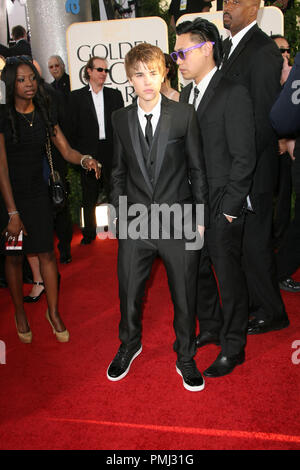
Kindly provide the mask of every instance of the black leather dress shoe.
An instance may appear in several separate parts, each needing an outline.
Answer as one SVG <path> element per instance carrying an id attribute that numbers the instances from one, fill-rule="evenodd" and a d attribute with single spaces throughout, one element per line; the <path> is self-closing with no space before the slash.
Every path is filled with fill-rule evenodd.
<path id="1" fill-rule="evenodd" d="M 219 334 L 215 332 L 205 331 L 201 333 L 196 337 L 196 347 L 199 348 L 206 345 L 211 344 L 213 344 L 220 345 Z"/>
<path id="2" fill-rule="evenodd" d="M 268 322 L 264 320 L 259 320 L 255 318 L 251 320 L 249 320 L 248 327 L 247 331 L 248 335 L 262 334 L 265 333 L 272 331 L 277 331 L 285 328 L 289 326 L 289 321 L 288 319 L 278 320 L 272 322 Z"/>
<path id="3" fill-rule="evenodd" d="M 85 237 L 83 237 L 80 243 L 82 245 L 86 245 L 91 244 L 92 240 L 92 239 Z"/>
<path id="4" fill-rule="evenodd" d="M 8 285 L 5 279 L 0 278 L 0 288 L 7 288 L 8 286 Z"/>
<path id="5" fill-rule="evenodd" d="M 217 358 L 214 362 L 209 368 L 204 371 L 204 375 L 211 378 L 224 376 L 231 373 L 237 365 L 242 364 L 245 360 L 245 352 L 243 351 L 238 354 L 231 356 L 224 356 L 221 352 Z"/>
<path id="6" fill-rule="evenodd" d="M 122 345 L 121 345 L 115 357 L 109 366 L 107 372 L 107 378 L 112 381 L 118 381 L 124 378 L 128 373 L 130 369 L 131 364 L 136 357 L 142 352 L 142 346 L 138 346 L 136 349 L 130 350 Z"/>
<path id="7" fill-rule="evenodd" d="M 289 277 L 279 282 L 279 285 L 280 289 L 286 291 L 296 293 L 300 292 L 300 283 Z"/>
<path id="8" fill-rule="evenodd" d="M 182 377 L 183 381 L 183 385 L 186 390 L 193 391 L 200 391 L 204 389 L 205 385 L 204 379 L 201 374 L 197 368 L 194 360 L 193 359 L 189 361 L 176 361 L 176 370 L 178 374 Z"/>

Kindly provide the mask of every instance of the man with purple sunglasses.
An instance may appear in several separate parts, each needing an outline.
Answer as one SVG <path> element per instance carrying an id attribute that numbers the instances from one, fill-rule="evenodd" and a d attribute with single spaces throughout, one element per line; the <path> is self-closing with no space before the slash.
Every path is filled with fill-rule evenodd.
<path id="1" fill-rule="evenodd" d="M 251 186 L 255 163 L 255 145 L 253 111 L 249 94 L 246 88 L 226 79 L 218 69 L 222 60 L 222 41 L 215 25 L 204 19 L 198 18 L 192 22 L 187 21 L 180 24 L 176 30 L 175 52 L 171 56 L 176 61 L 183 78 L 193 81 L 183 89 L 180 99 L 193 105 L 196 109 L 209 188 L 210 225 L 205 233 L 205 241 L 201 256 L 198 280 L 197 314 L 200 326 L 200 333 L 197 338 L 196 345 L 201 347 L 207 344 L 221 344 L 221 351 L 216 360 L 203 374 L 209 377 L 219 377 L 231 373 L 236 366 L 244 362 L 248 314 L 247 288 L 241 265 L 241 245 L 245 216 L 246 198 Z M 222 305 L 221 309 L 216 281 L 212 269 L 213 264 L 217 279 Z"/>

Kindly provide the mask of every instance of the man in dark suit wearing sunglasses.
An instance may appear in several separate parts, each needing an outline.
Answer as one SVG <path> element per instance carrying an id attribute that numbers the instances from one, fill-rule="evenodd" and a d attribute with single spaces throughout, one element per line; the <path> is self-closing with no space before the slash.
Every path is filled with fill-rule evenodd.
<path id="1" fill-rule="evenodd" d="M 124 106 L 122 95 L 120 91 L 104 86 L 109 70 L 107 60 L 99 57 L 92 57 L 87 63 L 84 72 L 84 77 L 88 85 L 78 90 L 73 91 L 70 96 L 69 111 L 69 137 L 73 147 L 84 154 L 90 154 L 95 158 L 103 165 L 102 172 L 103 183 L 107 193 L 109 192 L 108 183 L 110 178 L 112 154 L 113 154 L 113 133 L 111 121 L 111 116 L 112 112 Z M 90 173 L 82 169 L 81 178 L 85 228 L 83 228 L 83 238 L 80 243 L 84 245 L 89 244 L 96 238 L 96 228 L 95 209 L 100 189 L 99 181 L 94 178 L 90 178 Z"/>

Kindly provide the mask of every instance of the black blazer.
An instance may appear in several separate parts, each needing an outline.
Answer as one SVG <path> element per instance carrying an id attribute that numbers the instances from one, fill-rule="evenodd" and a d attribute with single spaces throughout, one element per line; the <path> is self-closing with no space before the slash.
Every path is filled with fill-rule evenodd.
<path id="1" fill-rule="evenodd" d="M 3 45 L 0 44 L 0 55 L 1 55 L 6 58 L 9 57 L 15 56 L 26 55 L 31 57 L 32 56 L 31 47 L 27 40 L 21 39 L 18 43 L 11 47 L 7 47 Z"/>
<path id="2" fill-rule="evenodd" d="M 152 186 L 147 172 L 139 137 L 137 113 L 137 106 L 136 102 L 125 108 L 115 112 L 112 117 L 114 132 L 114 153 L 111 183 L 112 188 L 111 195 L 111 202 L 117 210 L 119 203 L 119 196 L 126 195 L 128 199 L 128 204 L 141 203 L 148 207 L 153 203 L 170 205 L 187 201 L 205 205 L 205 226 L 208 222 L 208 210 L 207 206 L 208 192 L 204 163 L 200 149 L 200 142 L 196 115 L 192 106 L 172 101 L 162 96 L 161 112 L 160 121 L 155 136 L 157 147 L 154 184 Z"/>
<path id="3" fill-rule="evenodd" d="M 56 91 L 60 91 L 65 97 L 68 97 L 70 93 L 70 79 L 68 74 L 66 73 L 64 73 L 61 78 L 57 81 L 55 80 L 50 83 L 50 84 Z"/>
<path id="4" fill-rule="evenodd" d="M 67 134 L 73 148 L 84 154 L 90 154 L 96 157 L 99 138 L 99 129 L 96 112 L 92 96 L 89 90 L 89 84 L 81 89 L 71 92 L 69 99 L 68 114 L 68 125 Z M 106 138 L 109 144 L 113 144 L 113 133 L 111 121 L 111 116 L 112 112 L 124 106 L 122 95 L 120 91 L 110 88 L 104 86 L 104 105 Z"/>
<path id="5" fill-rule="evenodd" d="M 255 154 L 254 121 L 251 100 L 246 88 L 223 77 L 221 72 L 217 71 L 210 82 L 198 107 L 197 114 L 201 139 L 201 150 L 205 160 L 210 196 L 210 205 L 220 212 L 233 216 L 240 216 L 251 186 L 256 161 Z M 183 90 L 180 96 L 180 101 L 188 102 L 192 84 L 188 84 Z"/>
<path id="6" fill-rule="evenodd" d="M 269 116 L 272 106 L 280 91 L 280 81 L 282 65 L 282 57 L 278 47 L 273 40 L 264 33 L 256 23 L 247 33 L 240 42 L 237 47 L 227 61 L 222 65 L 222 71 L 225 76 L 237 83 L 245 85 L 249 92 L 251 97 L 254 111 L 256 139 L 256 145 L 257 165 L 254 177 L 253 193 L 261 193 L 273 191 L 274 185 L 277 179 L 277 174 L 279 161 L 277 147 L 277 139 L 270 122 Z M 224 42 L 224 49 L 226 46 L 227 38 Z"/>

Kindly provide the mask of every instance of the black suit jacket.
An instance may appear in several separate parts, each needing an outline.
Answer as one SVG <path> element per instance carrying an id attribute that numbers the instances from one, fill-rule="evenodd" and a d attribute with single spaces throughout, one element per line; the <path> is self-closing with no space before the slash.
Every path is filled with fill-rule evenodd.
<path id="1" fill-rule="evenodd" d="M 1 55 L 6 58 L 7 57 L 18 56 L 23 55 L 32 56 L 31 47 L 27 40 L 22 39 L 12 47 L 7 47 L 5 46 L 0 44 L 0 55 Z"/>
<path id="2" fill-rule="evenodd" d="M 277 179 L 278 166 L 279 162 L 277 147 L 277 139 L 270 122 L 269 115 L 273 104 L 280 91 L 280 81 L 282 65 L 282 57 L 278 47 L 273 40 L 264 33 L 256 24 L 249 30 L 240 42 L 227 61 L 222 65 L 222 71 L 225 76 L 237 83 L 245 85 L 251 96 L 254 112 L 255 124 L 256 146 L 257 165 L 254 177 L 253 193 L 257 193 L 272 192 Z M 226 48 L 226 43 L 229 39 L 224 40 L 224 48 Z"/>
<path id="3" fill-rule="evenodd" d="M 197 109 L 197 114 L 201 139 L 201 150 L 205 160 L 210 196 L 210 205 L 217 211 L 233 216 L 240 216 L 251 186 L 256 161 L 255 154 L 255 144 L 253 111 L 250 96 L 245 86 L 238 85 L 223 77 L 221 72 L 217 71 L 212 78 Z M 193 85 L 189 84 L 181 93 L 180 100 L 187 102 Z"/>
<path id="4" fill-rule="evenodd" d="M 67 133 L 72 147 L 82 153 L 97 156 L 99 137 L 99 129 L 97 117 L 92 96 L 89 90 L 89 84 L 81 89 L 71 92 L 69 99 L 68 114 L 68 129 Z M 113 133 L 111 119 L 112 112 L 124 106 L 122 95 L 120 91 L 110 88 L 104 86 L 103 90 L 104 96 L 105 130 L 107 142 L 112 146 L 113 142 Z"/>
<path id="5" fill-rule="evenodd" d="M 68 74 L 66 73 L 64 73 L 61 78 L 57 81 L 55 80 L 50 83 L 51 86 L 57 91 L 61 92 L 64 97 L 68 98 L 71 90 L 70 89 L 70 79 Z"/>
<path id="6" fill-rule="evenodd" d="M 143 156 L 139 135 L 136 102 L 129 106 L 114 113 L 112 119 L 115 137 L 114 142 L 114 153 L 111 183 L 112 188 L 111 195 L 111 202 L 117 210 L 119 203 L 119 196 L 127 196 L 129 205 L 137 203 L 143 204 L 148 207 L 152 204 L 166 204 L 171 205 L 175 203 L 193 202 L 205 205 L 205 226 L 208 222 L 208 212 L 207 205 L 208 191 L 204 163 L 200 149 L 200 142 L 196 116 L 192 106 L 172 101 L 162 96 L 161 112 L 160 121 L 155 136 L 157 148 L 154 184 L 151 185 Z"/>

